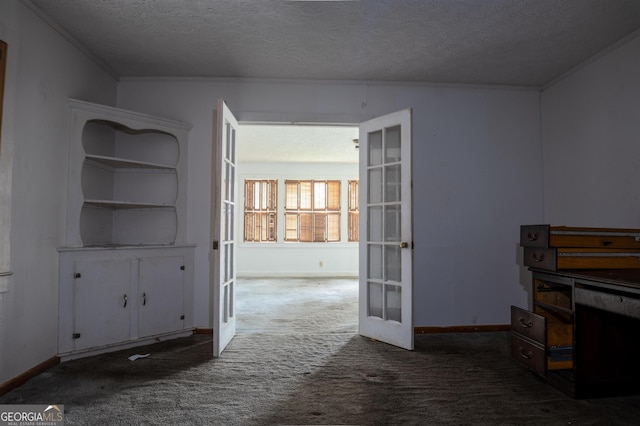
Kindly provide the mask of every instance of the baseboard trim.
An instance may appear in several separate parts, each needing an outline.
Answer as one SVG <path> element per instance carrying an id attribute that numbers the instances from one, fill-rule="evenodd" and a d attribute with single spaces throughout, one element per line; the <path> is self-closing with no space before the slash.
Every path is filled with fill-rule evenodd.
<path id="1" fill-rule="evenodd" d="M 414 334 L 425 334 L 448 333 L 459 333 L 482 332 L 502 332 L 510 330 L 510 324 L 498 324 L 496 325 L 479 325 L 457 326 L 429 327 L 430 326 L 420 327 L 414 327 Z"/>
<path id="2" fill-rule="evenodd" d="M 54 356 L 19 375 L 8 381 L 0 384 L 0 396 L 5 394 L 12 390 L 17 388 L 25 383 L 32 378 L 57 365 L 60 363 L 60 359 L 58 356 Z"/>
<path id="3" fill-rule="evenodd" d="M 196 328 L 193 330 L 193 334 L 196 335 L 204 334 L 205 335 L 213 335 L 213 329 L 211 328 Z"/>

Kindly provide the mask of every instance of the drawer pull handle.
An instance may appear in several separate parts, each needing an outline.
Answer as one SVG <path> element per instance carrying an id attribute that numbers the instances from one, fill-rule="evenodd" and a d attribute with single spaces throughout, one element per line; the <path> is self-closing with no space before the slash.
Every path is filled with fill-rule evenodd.
<path id="1" fill-rule="evenodd" d="M 523 358 L 528 360 L 533 358 L 533 354 L 532 351 L 529 351 L 525 353 L 524 349 L 521 345 L 519 348 L 519 350 L 520 354 Z"/>
<path id="2" fill-rule="evenodd" d="M 527 235 L 528 241 L 536 241 L 538 238 L 538 234 L 535 232 L 529 232 Z"/>
<path id="3" fill-rule="evenodd" d="M 143 306 L 146 306 L 146 300 L 147 300 L 146 296 L 146 292 L 144 293 L 143 294 Z"/>
<path id="4" fill-rule="evenodd" d="M 520 316 L 519 321 L 520 325 L 525 328 L 530 328 L 534 325 L 533 324 L 531 320 L 527 321 L 525 321 L 525 319 L 521 317 Z"/>
<path id="5" fill-rule="evenodd" d="M 531 257 L 535 262 L 542 262 L 544 259 L 544 253 L 539 254 L 533 253 L 532 252 Z"/>
<path id="6" fill-rule="evenodd" d="M 128 302 L 128 298 L 126 294 L 125 294 L 123 298 L 124 301 L 123 308 L 126 308 Z"/>

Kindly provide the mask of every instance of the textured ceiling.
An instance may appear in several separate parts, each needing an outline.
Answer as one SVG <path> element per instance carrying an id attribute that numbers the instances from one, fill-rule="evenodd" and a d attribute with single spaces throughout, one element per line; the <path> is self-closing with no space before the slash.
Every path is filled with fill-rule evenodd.
<path id="1" fill-rule="evenodd" d="M 371 0 L 347 1 L 230 0 L 23 0 L 47 21 L 83 45 L 86 50 L 117 76 L 220 77 L 397 81 L 542 86 L 640 28 L 640 0 Z"/>

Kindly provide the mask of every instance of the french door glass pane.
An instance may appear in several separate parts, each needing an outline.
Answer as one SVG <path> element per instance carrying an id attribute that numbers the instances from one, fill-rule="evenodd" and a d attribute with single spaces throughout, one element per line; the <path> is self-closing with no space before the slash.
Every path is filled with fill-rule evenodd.
<path id="1" fill-rule="evenodd" d="M 382 269 L 383 265 L 382 260 L 382 245 L 368 244 L 368 254 L 369 274 L 368 278 L 372 279 L 383 280 Z"/>
<path id="2" fill-rule="evenodd" d="M 396 245 L 386 245 L 384 252 L 384 259 L 385 281 L 401 282 L 401 251 L 400 246 Z"/>
<path id="3" fill-rule="evenodd" d="M 383 318 L 383 301 L 382 284 L 378 283 L 374 283 L 368 282 L 368 312 L 369 316 L 373 316 Z"/>
<path id="4" fill-rule="evenodd" d="M 368 148 L 369 152 L 368 158 L 369 162 L 368 165 L 373 166 L 382 164 L 383 153 L 382 148 L 382 131 L 377 131 L 368 134 Z"/>
<path id="5" fill-rule="evenodd" d="M 385 187 L 384 202 L 392 202 L 401 201 L 401 168 L 399 164 L 385 167 Z"/>
<path id="6" fill-rule="evenodd" d="M 400 126 L 396 126 L 394 127 L 385 129 L 385 153 L 384 157 L 386 163 L 396 162 L 401 160 L 400 144 L 401 140 L 400 135 Z"/>
<path id="7" fill-rule="evenodd" d="M 386 319 L 401 322 L 401 287 L 393 285 L 385 285 L 386 311 Z"/>
<path id="8" fill-rule="evenodd" d="M 382 232 L 383 230 L 382 226 L 383 224 L 383 208 L 380 206 L 376 206 L 374 207 L 369 207 L 368 210 L 369 214 L 368 221 L 368 240 L 374 242 L 379 242 L 383 240 Z"/>
<path id="9" fill-rule="evenodd" d="M 379 203 L 383 201 L 382 197 L 383 189 L 383 174 L 382 176 L 383 168 L 376 168 L 368 170 L 368 183 L 369 187 L 368 196 L 368 203 Z"/>
<path id="10" fill-rule="evenodd" d="M 384 240 L 388 242 L 401 242 L 401 209 L 399 205 L 391 205 L 385 207 L 385 220 L 384 229 L 385 231 Z"/>
<path id="11" fill-rule="evenodd" d="M 225 221 L 225 241 L 229 241 L 233 240 L 234 222 L 234 204 L 229 204 L 226 208 L 226 213 L 227 217 Z"/>

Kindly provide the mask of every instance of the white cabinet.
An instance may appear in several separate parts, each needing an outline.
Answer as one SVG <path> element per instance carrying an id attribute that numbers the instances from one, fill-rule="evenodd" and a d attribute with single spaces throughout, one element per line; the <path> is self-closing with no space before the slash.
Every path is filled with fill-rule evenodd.
<path id="1" fill-rule="evenodd" d="M 193 328 L 193 246 L 177 247 L 90 249 L 60 249 L 59 355 L 64 359 L 147 343 L 158 338 L 190 334 Z"/>
<path id="2" fill-rule="evenodd" d="M 183 287 L 184 289 L 184 258 L 180 256 L 141 258 L 138 265 L 139 269 L 139 286 L 138 297 L 139 317 L 138 330 L 139 336 L 151 336 L 166 332 L 183 330 L 185 317 Z"/>
<path id="3" fill-rule="evenodd" d="M 129 259 L 98 259 L 94 260 L 80 261 L 75 262 L 72 281 L 73 285 L 73 328 L 71 333 L 67 333 L 66 338 L 74 343 L 73 349 L 77 350 L 122 342 L 128 340 L 130 335 L 131 319 L 131 263 Z M 102 284 L 108 281 L 108 285 Z"/>
<path id="4" fill-rule="evenodd" d="M 187 140 L 190 124 L 70 99 L 71 124 L 69 162 L 66 245 L 60 248 L 59 307 L 59 353 L 63 359 L 146 343 L 156 339 L 181 335 L 193 330 L 193 246 L 186 244 Z"/>

